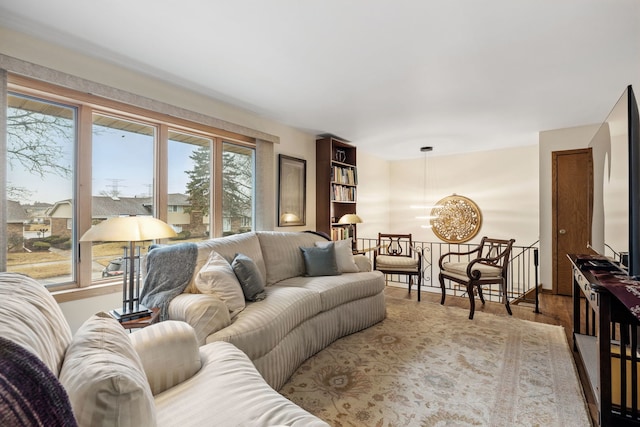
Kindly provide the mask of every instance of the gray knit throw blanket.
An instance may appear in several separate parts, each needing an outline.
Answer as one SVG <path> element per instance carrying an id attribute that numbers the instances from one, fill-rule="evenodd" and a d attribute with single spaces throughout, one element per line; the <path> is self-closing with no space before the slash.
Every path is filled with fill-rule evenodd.
<path id="1" fill-rule="evenodd" d="M 55 376 L 39 358 L 21 346 L 0 336 L 0 426 L 18 426 L 73 427 L 77 426 L 67 393 Z"/>
<path id="2" fill-rule="evenodd" d="M 146 262 L 146 274 L 143 288 L 140 294 L 140 303 L 149 308 L 160 308 L 159 321 L 168 320 L 168 307 L 171 300 L 183 292 L 190 281 L 196 265 L 198 249 L 196 243 L 181 243 L 173 245 L 152 245 L 147 255 Z"/>

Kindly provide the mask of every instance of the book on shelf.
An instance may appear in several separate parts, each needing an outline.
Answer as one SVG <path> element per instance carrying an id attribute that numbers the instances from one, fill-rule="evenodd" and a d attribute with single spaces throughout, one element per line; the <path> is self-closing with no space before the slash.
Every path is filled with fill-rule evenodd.
<path id="1" fill-rule="evenodd" d="M 355 202 L 357 195 L 357 191 L 356 187 L 346 186 L 338 184 L 333 184 L 333 190 L 331 196 L 331 201 Z"/>
<path id="2" fill-rule="evenodd" d="M 349 167 L 333 166 L 331 172 L 331 181 L 339 184 L 352 185 L 357 185 L 357 172 L 355 167 Z"/>
<path id="3" fill-rule="evenodd" d="M 349 231 L 347 227 L 332 227 L 331 230 L 331 240 L 335 241 L 348 239 L 349 237 Z"/>

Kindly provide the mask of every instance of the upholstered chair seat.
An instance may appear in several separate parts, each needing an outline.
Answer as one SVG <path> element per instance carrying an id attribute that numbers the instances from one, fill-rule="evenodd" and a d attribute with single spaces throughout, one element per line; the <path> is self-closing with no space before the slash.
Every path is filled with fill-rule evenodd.
<path id="1" fill-rule="evenodd" d="M 440 271 L 438 275 L 442 293 L 441 304 L 445 304 L 446 292 L 445 281 L 450 281 L 466 287 L 470 305 L 469 319 L 473 319 L 475 308 L 475 293 L 476 291 L 483 305 L 486 303 L 483 294 L 483 288 L 492 285 L 499 285 L 503 301 L 508 314 L 512 314 L 507 293 L 507 275 L 511 251 L 515 239 L 506 240 L 489 238 L 485 236 L 477 247 L 469 251 L 463 252 L 449 252 L 441 255 L 438 264 Z M 465 258 L 469 261 L 459 261 Z M 454 259 L 455 263 L 449 260 Z"/>
<path id="2" fill-rule="evenodd" d="M 417 270 L 419 262 L 418 259 L 412 258 L 395 256 L 385 255 L 379 255 L 377 258 L 377 265 L 378 269 L 385 269 L 403 271 L 409 271 L 413 272 Z"/>

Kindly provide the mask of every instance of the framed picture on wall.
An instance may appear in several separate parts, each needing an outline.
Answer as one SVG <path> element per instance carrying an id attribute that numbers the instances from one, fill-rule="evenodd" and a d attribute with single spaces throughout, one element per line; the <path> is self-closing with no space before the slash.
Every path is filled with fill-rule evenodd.
<path id="1" fill-rule="evenodd" d="M 279 175 L 278 198 L 278 226 L 295 226 L 306 225 L 306 160 L 279 154 Z"/>

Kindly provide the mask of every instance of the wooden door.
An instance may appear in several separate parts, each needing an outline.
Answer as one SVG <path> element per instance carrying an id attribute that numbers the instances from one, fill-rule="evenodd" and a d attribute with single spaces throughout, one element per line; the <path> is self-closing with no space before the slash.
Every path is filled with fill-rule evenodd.
<path id="1" fill-rule="evenodd" d="M 568 253 L 589 253 L 587 245 L 591 240 L 591 232 L 593 196 L 593 162 L 591 148 L 583 149 L 552 152 L 552 176 L 553 188 L 552 192 L 553 274 L 553 292 L 562 295 L 572 295 L 572 274 L 571 265 L 567 257 Z"/>

